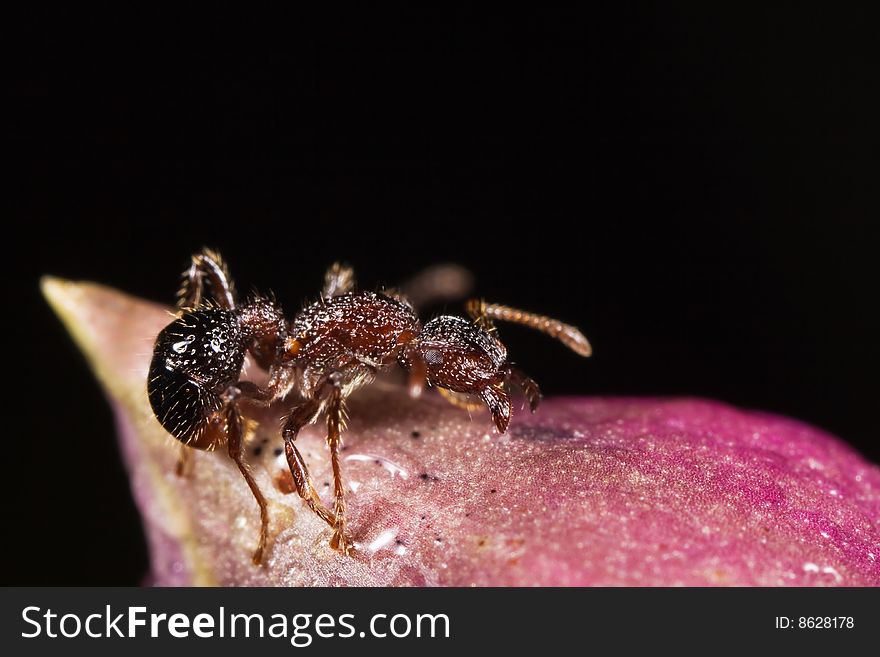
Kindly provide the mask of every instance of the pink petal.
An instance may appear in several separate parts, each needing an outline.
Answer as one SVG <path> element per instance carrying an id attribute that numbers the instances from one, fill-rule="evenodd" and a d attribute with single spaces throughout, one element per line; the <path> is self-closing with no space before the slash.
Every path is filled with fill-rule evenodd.
<path id="1" fill-rule="evenodd" d="M 97 285 L 44 279 L 43 291 L 88 357 L 114 408 L 124 457 L 149 538 L 154 582 L 160 585 L 211 584 L 232 585 L 880 585 L 880 470 L 833 436 L 793 420 L 741 410 L 717 402 L 694 399 L 567 398 L 546 400 L 535 416 L 519 410 L 507 435 L 498 435 L 485 412 L 470 417 L 431 393 L 410 401 L 399 382 L 388 380 L 356 393 L 350 404 L 351 423 L 345 437 L 350 531 L 360 548 L 356 557 L 343 557 L 328 549 L 329 531 L 294 494 L 284 493 L 284 457 L 277 457 L 279 407 L 264 416 L 252 442 L 263 450 L 250 460 L 261 487 L 271 500 L 273 541 L 267 566 L 254 567 L 249 560 L 258 532 L 258 508 L 232 462 L 222 453 L 193 452 L 191 475 L 175 475 L 179 446 L 152 417 L 144 389 L 153 336 L 170 320 L 166 309 Z M 304 430 L 299 441 L 319 490 L 331 479 L 320 423 Z"/>

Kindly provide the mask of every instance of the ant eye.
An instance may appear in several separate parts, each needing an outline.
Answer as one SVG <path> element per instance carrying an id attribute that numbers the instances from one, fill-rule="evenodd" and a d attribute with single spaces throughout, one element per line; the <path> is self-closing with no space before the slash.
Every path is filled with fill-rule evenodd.
<path id="1" fill-rule="evenodd" d="M 506 360 L 507 354 L 503 345 L 489 333 L 476 325 L 462 318 L 451 316 L 441 316 L 430 321 L 423 328 L 421 337 L 424 347 L 422 355 L 428 365 L 438 365 L 459 358 L 484 361 L 487 368 L 494 369 L 500 368 Z M 442 352 L 435 345 L 439 343 L 443 346 Z"/>
<path id="2" fill-rule="evenodd" d="M 427 349 L 424 354 L 423 357 L 426 363 L 430 365 L 439 365 L 443 363 L 443 357 L 442 353 L 438 350 L 434 349 Z"/>

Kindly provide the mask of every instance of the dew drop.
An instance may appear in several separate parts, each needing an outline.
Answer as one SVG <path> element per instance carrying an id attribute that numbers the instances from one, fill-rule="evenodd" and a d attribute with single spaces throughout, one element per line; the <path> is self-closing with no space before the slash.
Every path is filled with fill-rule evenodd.
<path id="1" fill-rule="evenodd" d="M 345 456 L 345 461 L 369 461 L 378 463 L 389 472 L 392 478 L 398 476 L 404 480 L 409 479 L 409 474 L 407 470 L 396 462 L 381 456 L 370 454 L 350 454 Z"/>

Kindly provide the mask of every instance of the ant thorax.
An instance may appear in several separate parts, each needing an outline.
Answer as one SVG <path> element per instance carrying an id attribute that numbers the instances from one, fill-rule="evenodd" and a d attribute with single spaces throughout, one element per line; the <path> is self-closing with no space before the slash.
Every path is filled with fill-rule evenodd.
<path id="1" fill-rule="evenodd" d="M 365 382 L 369 380 L 368 376 L 380 369 L 395 363 L 400 348 L 414 339 L 420 333 L 420 321 L 409 304 L 380 293 L 370 292 L 356 292 L 330 298 L 323 298 L 302 310 L 293 320 L 285 347 L 286 358 L 303 370 L 301 392 L 307 395 L 323 376 L 331 372 L 339 372 L 343 377 L 343 386 L 360 381 Z"/>

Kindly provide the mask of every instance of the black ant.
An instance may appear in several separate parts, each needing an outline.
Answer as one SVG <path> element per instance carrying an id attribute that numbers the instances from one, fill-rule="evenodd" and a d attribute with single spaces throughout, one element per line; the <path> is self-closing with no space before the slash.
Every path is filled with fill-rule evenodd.
<path id="1" fill-rule="evenodd" d="M 239 399 L 268 404 L 294 393 L 300 398 L 284 418 L 282 430 L 286 457 L 297 491 L 310 508 L 334 530 L 329 546 L 347 555 L 354 548 L 345 531 L 345 501 L 339 455 L 346 399 L 354 390 L 371 382 L 378 371 L 397 363 L 409 372 L 409 394 L 419 396 L 425 384 L 436 387 L 449 401 L 469 409 L 479 405 L 466 400 L 471 394 L 489 409 L 498 432 L 505 433 L 512 415 L 508 386 L 520 387 L 534 412 L 541 398 L 539 385 L 508 361 L 506 349 L 497 337 L 493 320 L 519 323 L 551 335 L 582 356 L 590 356 L 590 344 L 577 328 L 549 318 L 478 300 L 468 302 L 466 309 L 473 321 L 453 316 L 439 316 L 422 325 L 413 307 L 401 293 L 356 292 L 353 269 L 336 263 L 328 270 L 320 299 L 302 310 L 288 326 L 276 302 L 258 295 L 239 305 L 227 267 L 218 253 L 205 249 L 193 256 L 178 297 L 178 317 L 157 336 L 147 384 L 148 396 L 156 417 L 166 430 L 189 447 L 209 450 L 224 444 L 258 502 L 261 515 L 260 539 L 252 561 L 261 564 L 268 537 L 268 504 L 244 461 L 244 431 Z M 300 429 L 325 414 L 335 490 L 332 511 L 322 503 L 295 442 Z M 264 388 L 240 379 L 246 352 L 270 375 Z M 211 299 L 205 299 L 205 287 L 210 287 Z"/>

